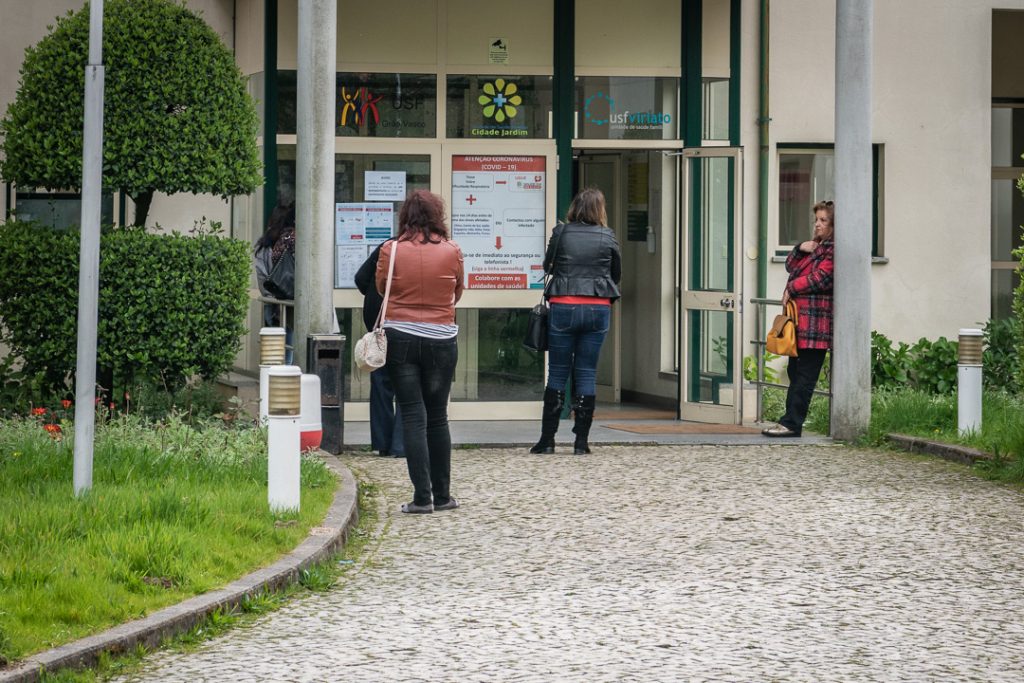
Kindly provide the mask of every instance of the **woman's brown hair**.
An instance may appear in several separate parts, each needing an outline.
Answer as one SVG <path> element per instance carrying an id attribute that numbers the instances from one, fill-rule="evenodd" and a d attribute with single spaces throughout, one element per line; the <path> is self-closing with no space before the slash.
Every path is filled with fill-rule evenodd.
<path id="1" fill-rule="evenodd" d="M 830 239 L 833 237 L 835 228 L 835 217 L 834 202 L 831 200 L 821 200 L 815 204 L 812 210 L 812 216 L 816 216 L 818 211 L 825 211 L 829 217 L 830 233 L 826 239 Z"/>
<path id="2" fill-rule="evenodd" d="M 257 240 L 255 247 L 255 251 L 259 251 L 260 249 L 273 247 L 282 234 L 286 229 L 295 227 L 295 204 L 292 202 L 286 205 L 278 205 L 273 209 L 269 220 L 267 229 L 263 235 Z"/>
<path id="3" fill-rule="evenodd" d="M 440 197 L 426 190 L 416 190 L 407 197 L 400 211 L 398 238 L 411 241 L 418 235 L 422 237 L 422 242 L 440 242 L 449 239 L 448 229 L 445 223 L 444 204 Z"/>
<path id="4" fill-rule="evenodd" d="M 607 226 L 607 215 L 604 195 L 600 190 L 594 187 L 589 187 L 579 192 L 572 201 L 566 216 L 567 223 L 578 222 L 597 225 Z"/>

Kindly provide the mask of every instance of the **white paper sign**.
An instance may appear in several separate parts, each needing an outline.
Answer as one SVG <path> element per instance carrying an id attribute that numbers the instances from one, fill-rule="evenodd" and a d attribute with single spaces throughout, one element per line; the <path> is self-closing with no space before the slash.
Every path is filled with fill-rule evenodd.
<path id="1" fill-rule="evenodd" d="M 406 171 L 365 171 L 364 178 L 364 200 L 369 201 L 404 201 L 406 197 Z"/>
<path id="2" fill-rule="evenodd" d="M 488 40 L 488 56 L 490 64 L 509 64 L 509 49 L 507 39 L 503 37 L 490 37 Z"/>
<path id="3" fill-rule="evenodd" d="M 355 288 L 354 276 L 358 269 L 376 246 L 392 236 L 394 213 L 393 205 L 389 203 L 356 202 L 356 203 L 336 203 L 335 240 L 335 288 Z"/>
<path id="4" fill-rule="evenodd" d="M 452 235 L 463 251 L 467 289 L 538 289 L 543 287 L 543 266 L 546 205 L 546 158 L 542 156 L 453 156 L 452 164 Z"/>

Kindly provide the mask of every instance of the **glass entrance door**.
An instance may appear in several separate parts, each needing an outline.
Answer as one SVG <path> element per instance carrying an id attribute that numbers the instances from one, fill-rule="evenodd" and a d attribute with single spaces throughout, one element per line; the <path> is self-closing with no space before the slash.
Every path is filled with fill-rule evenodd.
<path id="1" fill-rule="evenodd" d="M 615 232 L 620 245 L 623 243 L 623 222 L 620 210 L 621 205 L 620 198 L 621 156 L 618 152 L 609 154 L 588 154 L 579 156 L 579 188 L 595 187 L 601 190 L 605 197 L 609 225 Z M 604 402 L 621 402 L 621 303 L 612 307 L 612 315 L 610 328 L 600 355 L 597 370 L 597 400 Z"/>
<path id="2" fill-rule="evenodd" d="M 680 256 L 684 274 L 680 310 L 681 367 L 680 416 L 685 420 L 733 424 L 742 423 L 742 349 L 740 252 L 742 243 L 740 230 L 741 184 L 741 153 L 738 148 L 715 148 L 684 149 L 683 158 L 682 191 L 686 229 Z"/>

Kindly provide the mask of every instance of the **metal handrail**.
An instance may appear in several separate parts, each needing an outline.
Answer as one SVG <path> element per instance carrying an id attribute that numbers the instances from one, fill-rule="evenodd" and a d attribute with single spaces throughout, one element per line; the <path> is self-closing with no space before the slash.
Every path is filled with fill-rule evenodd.
<path id="1" fill-rule="evenodd" d="M 759 332 L 750 342 L 754 346 L 757 365 L 757 379 L 751 382 L 756 386 L 756 410 L 757 422 L 763 422 L 763 393 L 764 387 L 771 387 L 783 389 L 788 389 L 788 385 L 764 381 L 766 336 L 767 332 L 766 306 L 777 306 L 782 307 L 781 299 L 755 298 L 748 300 L 755 305 L 756 312 L 755 329 Z M 831 404 L 831 391 L 825 391 L 815 388 L 813 394 L 826 396 Z M 829 377 L 829 387 L 831 387 L 831 377 Z"/>
<path id="2" fill-rule="evenodd" d="M 268 296 L 261 295 L 255 298 L 259 302 L 278 306 L 278 318 L 281 322 L 282 327 L 285 327 L 286 313 L 286 308 L 289 306 L 294 306 L 294 300 L 283 300 Z M 286 349 L 294 350 L 294 344 L 290 345 L 286 345 Z M 262 322 L 262 308 L 260 312 Z"/>

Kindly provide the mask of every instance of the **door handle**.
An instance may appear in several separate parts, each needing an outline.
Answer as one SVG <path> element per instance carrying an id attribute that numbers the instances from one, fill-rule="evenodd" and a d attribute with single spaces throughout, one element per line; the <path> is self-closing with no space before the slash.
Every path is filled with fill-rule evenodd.
<path id="1" fill-rule="evenodd" d="M 722 308 L 730 309 L 734 307 L 735 303 L 732 298 L 722 298 L 719 303 Z"/>

